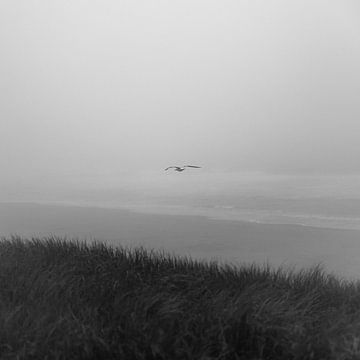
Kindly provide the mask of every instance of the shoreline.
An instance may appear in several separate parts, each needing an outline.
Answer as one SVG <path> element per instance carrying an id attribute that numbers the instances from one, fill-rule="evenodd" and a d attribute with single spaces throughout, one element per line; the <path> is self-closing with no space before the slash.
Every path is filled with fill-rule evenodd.
<path id="1" fill-rule="evenodd" d="M 356 254 L 360 254 L 360 231 L 356 230 L 331 229 L 294 225 L 261 224 L 252 222 L 214 219 L 199 215 L 160 214 L 140 213 L 131 210 L 62 205 L 51 205 L 28 203 L 0 203 L 0 236 L 7 237 L 12 234 L 26 237 L 47 236 L 56 236 L 90 241 L 97 240 L 113 245 L 134 246 L 140 245 L 150 249 L 162 249 L 176 254 L 204 260 L 215 260 L 225 263 L 246 263 L 269 264 L 273 266 L 298 267 L 310 267 L 316 264 L 323 264 L 326 270 L 346 277 L 355 278 L 360 277 L 360 262 Z"/>
<path id="2" fill-rule="evenodd" d="M 258 219 L 254 218 L 254 214 L 249 211 L 245 210 L 230 212 L 225 210 L 226 214 L 211 207 L 194 207 L 183 205 L 155 204 L 141 203 L 133 203 L 125 202 L 124 204 L 108 205 L 91 202 L 51 201 L 0 201 L 0 206 L 4 205 L 44 206 L 67 208 L 94 209 L 121 211 L 127 211 L 138 214 L 173 216 L 200 217 L 214 220 L 265 225 L 292 226 L 298 226 L 313 229 L 320 229 L 348 231 L 360 231 L 360 225 L 351 227 L 345 225 L 339 226 L 329 224 L 325 225 L 317 224 L 311 224 L 288 221 L 284 221 L 285 219 L 304 218 L 312 219 L 315 218 L 320 218 L 326 221 L 336 220 L 351 221 L 359 218 L 331 217 L 322 215 L 288 214 L 283 214 L 278 217 L 283 217 L 282 221 Z"/>

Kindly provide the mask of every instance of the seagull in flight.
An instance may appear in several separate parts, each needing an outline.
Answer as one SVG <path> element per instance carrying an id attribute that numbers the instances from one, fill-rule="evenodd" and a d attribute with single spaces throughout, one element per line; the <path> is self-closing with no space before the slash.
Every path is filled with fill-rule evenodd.
<path id="1" fill-rule="evenodd" d="M 187 167 L 190 168 L 202 168 L 199 166 L 189 165 L 185 165 L 181 167 L 177 166 L 171 166 L 166 168 L 165 171 L 166 171 L 172 168 L 174 169 L 174 171 L 180 172 L 184 171 Z"/>

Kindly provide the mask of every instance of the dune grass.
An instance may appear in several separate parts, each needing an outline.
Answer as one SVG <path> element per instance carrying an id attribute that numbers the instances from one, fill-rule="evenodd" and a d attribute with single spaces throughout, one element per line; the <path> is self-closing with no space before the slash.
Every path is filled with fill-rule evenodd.
<path id="1" fill-rule="evenodd" d="M 90 245 L 86 243 L 53 238 L 26 240 L 14 237 L 0 241 L 0 359 L 238 359 L 360 359 L 360 283 L 342 281 L 324 273 L 319 267 L 297 272 L 254 266 L 234 267 L 202 262 L 138 248 L 133 249 L 113 248 L 100 243 Z"/>

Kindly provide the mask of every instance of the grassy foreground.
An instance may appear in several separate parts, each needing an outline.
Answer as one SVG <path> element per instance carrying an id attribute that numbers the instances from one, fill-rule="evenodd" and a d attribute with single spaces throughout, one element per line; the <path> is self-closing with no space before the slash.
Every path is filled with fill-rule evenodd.
<path id="1" fill-rule="evenodd" d="M 41 239 L 25 240 L 14 238 L 0 240 L 0 359 L 11 359 L 215 359 L 360 359 L 360 284 L 345 282 L 323 273 L 318 267 L 300 273 L 253 266 L 241 267 L 219 266 L 214 263 L 202 263 L 157 252 L 148 252 L 143 249 L 114 249 L 102 244 L 89 245 L 74 241 L 70 242 L 58 239 Z"/>

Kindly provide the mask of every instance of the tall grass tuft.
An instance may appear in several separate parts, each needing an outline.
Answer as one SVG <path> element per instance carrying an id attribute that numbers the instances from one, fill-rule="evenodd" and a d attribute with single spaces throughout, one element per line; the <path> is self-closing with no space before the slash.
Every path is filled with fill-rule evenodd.
<path id="1" fill-rule="evenodd" d="M 212 262 L 202 262 L 157 251 L 148 251 L 143 248 L 114 248 L 101 243 L 88 244 L 84 242 L 57 238 L 31 239 L 12 238 L 0 240 L 0 359 L 7 359 L 201 359 L 345 359 L 360 359 L 360 285 L 355 282 L 347 282 L 325 273 L 318 266 L 298 272 L 255 265 L 246 266 L 222 265 Z"/>

